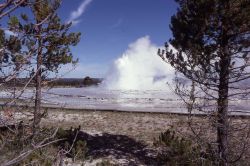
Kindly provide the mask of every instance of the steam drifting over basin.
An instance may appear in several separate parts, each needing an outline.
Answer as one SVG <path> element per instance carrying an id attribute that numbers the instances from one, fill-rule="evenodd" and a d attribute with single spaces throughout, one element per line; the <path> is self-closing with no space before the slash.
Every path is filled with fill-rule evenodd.
<path id="1" fill-rule="evenodd" d="M 172 81 L 174 74 L 174 69 L 168 64 L 162 61 L 162 59 L 157 55 L 157 51 L 160 47 L 155 45 L 151 43 L 148 35 L 139 39 L 133 43 L 129 45 L 129 47 L 122 56 L 115 61 L 113 66 L 108 73 L 104 81 L 104 85 L 107 89 L 130 90 L 167 90 L 168 88 L 166 84 L 168 81 L 169 83 Z"/>
<path id="2" fill-rule="evenodd" d="M 149 37 L 145 36 L 130 44 L 128 48 L 114 63 L 107 74 L 102 84 L 97 87 L 71 88 L 61 88 L 43 89 L 43 105 L 50 107 L 59 107 L 75 109 L 90 109 L 113 110 L 148 112 L 162 112 L 183 113 L 187 113 L 186 105 L 170 90 L 170 86 L 174 77 L 174 69 L 168 64 L 162 61 L 162 60 L 157 54 L 157 50 L 161 47 L 152 44 Z M 239 114 L 250 115 L 250 104 L 249 100 L 232 100 L 230 103 L 230 111 L 233 111 L 233 114 Z M 28 89 L 22 96 L 24 100 L 30 98 L 34 95 L 34 89 Z M 8 92 L 0 91 L 0 97 L 4 98 L 8 98 L 12 95 Z M 211 108 L 215 111 L 215 105 Z"/>

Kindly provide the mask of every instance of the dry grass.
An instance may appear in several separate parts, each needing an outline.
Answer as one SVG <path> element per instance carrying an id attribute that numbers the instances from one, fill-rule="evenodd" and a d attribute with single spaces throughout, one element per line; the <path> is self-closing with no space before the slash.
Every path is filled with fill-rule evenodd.
<path id="1" fill-rule="evenodd" d="M 153 146 L 153 142 L 157 139 L 160 133 L 165 131 L 170 128 L 174 128 L 178 135 L 188 139 L 195 140 L 196 138 L 191 131 L 189 125 L 188 116 L 186 115 L 163 113 L 153 113 L 131 112 L 108 111 L 88 110 L 80 110 L 58 109 L 47 109 L 47 115 L 42 121 L 42 125 L 46 127 L 61 127 L 65 129 L 81 126 L 81 130 L 88 134 L 88 138 L 99 140 L 103 140 L 104 136 L 108 136 L 107 141 L 111 140 L 112 143 L 121 145 L 118 139 L 124 138 L 125 143 L 128 139 L 135 144 L 137 140 L 138 144 L 142 143 L 150 148 L 155 149 Z M 208 125 L 215 119 L 202 116 L 193 117 L 192 124 L 193 130 L 197 132 L 198 136 L 202 139 L 210 142 L 216 140 L 216 126 L 212 126 Z M 249 117 L 235 117 L 231 119 L 234 124 L 245 123 L 249 122 Z M 19 113 L 13 116 L 13 120 L 14 119 L 26 118 Z M 250 160 L 249 158 L 245 158 L 246 161 Z M 134 143 L 130 138 L 135 140 Z M 99 144 L 103 146 L 101 141 Z M 102 133 L 109 133 L 106 135 Z M 247 154 L 250 154 L 248 151 Z M 145 152 L 148 150 L 144 150 Z"/>
<path id="2" fill-rule="evenodd" d="M 64 111 L 57 109 L 49 109 L 47 117 L 43 119 L 42 124 L 48 126 L 57 126 L 65 128 L 73 127 L 77 127 L 80 125 L 82 130 L 89 133 L 108 133 L 113 134 L 126 135 L 141 141 L 144 141 L 148 143 L 152 143 L 154 139 L 162 132 L 166 131 L 170 127 L 179 125 L 185 121 L 186 117 L 181 115 L 168 114 L 154 113 L 146 113 L 128 112 L 106 111 L 80 110 L 64 110 Z"/>

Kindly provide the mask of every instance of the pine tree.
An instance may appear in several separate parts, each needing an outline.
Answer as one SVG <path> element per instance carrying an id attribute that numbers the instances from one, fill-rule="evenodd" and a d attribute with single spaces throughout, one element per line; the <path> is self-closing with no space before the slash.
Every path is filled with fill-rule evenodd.
<path id="1" fill-rule="evenodd" d="M 21 18 L 13 17 L 12 20 L 16 20 L 16 24 L 10 24 L 10 28 L 13 32 L 17 33 L 22 43 L 22 47 L 29 52 L 32 57 L 31 64 L 36 64 L 36 66 L 32 65 L 29 66 L 31 73 L 31 77 L 35 77 L 35 84 L 36 88 L 35 95 L 35 107 L 34 111 L 33 132 L 35 134 L 39 128 L 42 113 L 41 112 L 41 104 L 42 96 L 41 90 L 44 79 L 45 80 L 46 76 L 53 72 L 57 72 L 60 66 L 65 64 L 72 63 L 76 63 L 70 50 L 70 46 L 75 46 L 79 42 L 80 38 L 80 33 L 73 33 L 68 31 L 72 23 L 62 23 L 59 17 L 56 12 L 60 5 L 61 1 L 59 0 L 35 0 L 31 7 L 32 11 L 32 15 L 28 17 L 29 16 L 25 14 L 21 14 Z"/>
<path id="2" fill-rule="evenodd" d="M 9 14 L 15 10 L 20 7 L 24 7 L 28 5 L 28 4 L 32 2 L 28 0 L 7 0 L 5 1 L 1 1 L 0 4 L 0 19 L 1 19 Z"/>
<path id="3" fill-rule="evenodd" d="M 229 122 L 228 114 L 230 114 L 229 107 L 229 99 L 236 99 L 249 98 L 250 90 L 249 84 L 250 74 L 250 0 L 240 0 L 236 1 L 232 0 L 175 0 L 180 5 L 177 12 L 171 19 L 171 23 L 170 27 L 173 33 L 173 37 L 169 42 L 177 49 L 177 53 L 168 49 L 168 43 L 165 50 L 159 53 L 163 60 L 171 64 L 176 70 L 195 83 L 202 90 L 204 95 L 209 96 L 207 100 L 215 100 L 217 104 L 216 112 L 217 120 L 217 133 L 218 155 L 220 161 L 220 165 L 227 165 L 230 160 L 228 156 Z"/>
<path id="4" fill-rule="evenodd" d="M 16 69 L 20 68 L 19 62 L 17 61 L 21 61 L 22 57 L 21 55 L 23 52 L 21 49 L 21 43 L 19 38 L 14 35 L 6 36 L 5 32 L 9 29 L 4 28 L 0 23 L 0 63 L 1 79 L 2 83 L 5 83 L 13 79 L 17 74 L 17 73 L 13 71 L 11 72 L 5 72 L 6 68 L 9 71 L 13 70 L 13 68 L 17 68 Z M 23 7 L 27 6 L 28 0 L 10 0 L 6 1 L 0 2 L 0 20 L 8 16 L 19 7 Z M 17 23 L 17 20 L 13 17 L 9 20 L 9 24 L 13 25 Z"/>

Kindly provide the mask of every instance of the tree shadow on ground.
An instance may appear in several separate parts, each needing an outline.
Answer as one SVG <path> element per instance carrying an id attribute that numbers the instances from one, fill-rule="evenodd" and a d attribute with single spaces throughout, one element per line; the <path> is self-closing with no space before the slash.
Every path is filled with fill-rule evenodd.
<path id="1" fill-rule="evenodd" d="M 87 142 L 87 149 L 88 147 L 87 157 L 90 157 L 94 159 L 110 156 L 112 156 L 116 159 L 122 159 L 127 161 L 128 165 L 136 165 L 140 164 L 147 165 L 162 165 L 161 160 L 160 162 L 157 158 L 157 151 L 151 148 L 150 148 L 145 144 L 136 140 L 125 135 L 116 135 L 104 133 L 100 135 L 91 135 L 81 131 L 78 135 L 78 140 L 83 140 Z"/>

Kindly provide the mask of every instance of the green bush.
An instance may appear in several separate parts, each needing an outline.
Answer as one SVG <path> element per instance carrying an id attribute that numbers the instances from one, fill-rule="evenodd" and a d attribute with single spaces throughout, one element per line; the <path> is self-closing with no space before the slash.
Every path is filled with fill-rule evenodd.
<path id="1" fill-rule="evenodd" d="M 79 160 L 83 161 L 86 159 L 86 155 L 88 148 L 87 150 L 87 145 L 86 141 L 80 139 L 77 134 L 80 130 L 80 126 L 79 128 L 74 128 L 76 129 L 71 128 L 70 130 L 65 130 L 60 128 L 57 133 L 57 138 L 60 139 L 65 139 L 61 141 L 60 142 L 60 146 L 66 151 L 70 151 L 66 154 L 69 158 L 70 157 L 74 160 L 72 161 Z"/>
<path id="2" fill-rule="evenodd" d="M 49 144 L 46 146 L 35 150 L 21 161 L 15 165 L 42 165 L 46 166 L 53 165 L 59 159 L 57 154 L 62 151 L 66 153 L 66 157 L 72 158 L 73 161 L 78 160 L 84 161 L 86 157 L 87 149 L 87 143 L 79 138 L 78 137 L 74 140 L 76 133 L 80 131 L 80 128 L 72 130 L 65 130 L 61 128 L 57 131 L 56 136 L 46 141 L 45 144 L 55 140 L 62 139 L 61 141 L 55 143 Z M 3 148 L 0 148 L 0 154 L 2 155 L 0 158 L 0 162 L 5 162 L 14 158 L 19 155 L 24 151 L 31 150 L 32 148 L 32 141 L 39 142 L 52 135 L 55 130 L 54 128 L 48 129 L 50 128 L 41 128 L 40 132 L 34 137 L 27 137 L 28 129 L 27 131 L 23 130 L 18 131 L 17 134 L 7 130 L 3 132 L 1 132 L 0 137 L 0 146 Z"/>
<path id="3" fill-rule="evenodd" d="M 56 160 L 56 158 L 55 154 L 57 154 L 58 150 L 57 148 L 51 145 L 46 147 L 45 148 L 39 149 L 31 153 L 26 159 L 22 161 L 19 165 L 30 165 L 39 166 L 41 165 L 46 166 L 50 166 L 54 164 Z"/>
<path id="4" fill-rule="evenodd" d="M 209 165 L 213 164 L 213 162 L 210 158 L 206 150 L 202 150 L 202 148 L 191 141 L 183 138 L 177 135 L 173 129 L 169 129 L 165 132 L 161 133 L 159 137 L 154 143 L 154 145 L 160 148 L 161 148 L 161 150 L 158 155 L 159 160 L 163 161 L 168 165 L 182 165 L 186 166 L 199 165 Z"/>
<path id="5" fill-rule="evenodd" d="M 78 140 L 75 145 L 72 149 L 72 152 L 73 160 L 79 160 L 84 161 L 86 159 L 86 155 L 88 148 L 87 150 L 87 145 L 86 141 Z"/>

